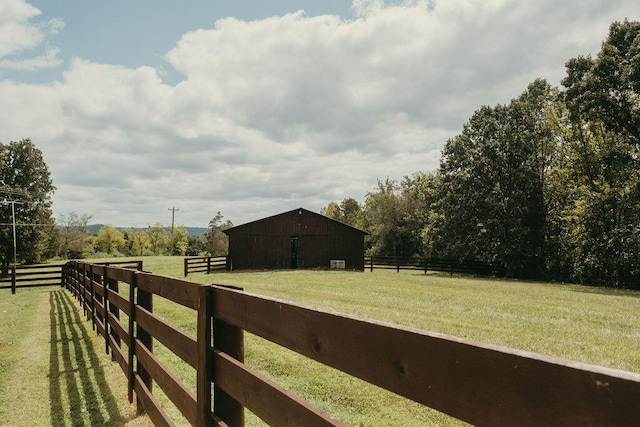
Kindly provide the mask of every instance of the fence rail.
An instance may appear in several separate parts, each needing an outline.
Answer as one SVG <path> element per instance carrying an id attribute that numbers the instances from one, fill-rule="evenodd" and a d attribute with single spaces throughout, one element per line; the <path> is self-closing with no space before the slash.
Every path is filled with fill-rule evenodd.
<path id="1" fill-rule="evenodd" d="M 640 394 L 640 375 L 471 341 L 307 308 L 217 285 L 204 285 L 127 269 L 71 261 L 65 268 L 65 285 L 78 300 L 98 333 L 104 336 L 106 352 L 110 351 L 127 377 L 130 402 L 134 395 L 156 425 L 172 425 L 172 421 L 154 396 L 154 386 L 159 386 L 192 425 L 203 426 L 218 425 L 243 426 L 245 407 L 270 425 L 341 425 L 340 421 L 266 378 L 243 363 L 244 353 L 243 331 L 247 331 L 317 361 L 465 421 L 479 425 L 634 425 L 640 417 L 637 398 Z M 188 334 L 154 314 L 153 303 L 154 294 L 197 312 L 196 336 Z M 197 388 L 193 391 L 164 366 L 153 352 L 156 340 L 196 370 Z"/>
<path id="2" fill-rule="evenodd" d="M 63 275 L 64 263 L 54 263 L 50 264 L 28 265 L 10 266 L 8 274 L 0 275 L 0 289 L 6 289 L 11 288 L 13 294 L 15 294 L 17 288 L 39 287 L 50 286 L 63 286 Z M 142 269 L 142 261 L 135 261 L 125 260 L 123 261 L 115 261 L 95 263 L 98 265 L 105 265 L 118 266 L 124 268 L 135 268 Z"/>
<path id="3" fill-rule="evenodd" d="M 413 270 L 431 271 L 466 274 L 482 276 L 504 276 L 505 273 L 503 268 L 495 266 L 491 263 L 482 261 L 433 258 L 409 257 L 375 257 L 369 256 L 365 258 L 365 268 L 371 271 L 375 268 L 380 269 Z"/>
<path id="4" fill-rule="evenodd" d="M 0 289 L 6 289 L 11 288 L 13 294 L 15 294 L 17 288 L 21 288 L 60 285 L 62 284 L 62 271 L 64 264 L 45 264 L 41 265 L 16 266 L 9 266 L 6 274 L 0 277 Z"/>
<path id="5" fill-rule="evenodd" d="M 220 257 L 204 256 L 206 257 L 184 257 L 184 277 L 187 277 L 189 273 L 202 272 L 210 273 L 213 271 L 226 270 L 227 257 L 224 256 Z"/>

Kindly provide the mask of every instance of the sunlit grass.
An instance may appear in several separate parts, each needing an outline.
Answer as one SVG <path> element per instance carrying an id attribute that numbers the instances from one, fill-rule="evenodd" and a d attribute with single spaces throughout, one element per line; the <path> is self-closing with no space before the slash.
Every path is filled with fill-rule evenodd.
<path id="1" fill-rule="evenodd" d="M 117 425 L 146 426 L 151 424 L 147 417 L 136 416 L 136 405 L 130 405 L 127 399 L 126 378 L 120 369 L 104 351 L 104 339 L 96 335 L 77 303 L 68 292 L 58 287 L 19 289 L 16 294 L 0 293 L 0 387 L 0 425 L 13 426 Z"/>

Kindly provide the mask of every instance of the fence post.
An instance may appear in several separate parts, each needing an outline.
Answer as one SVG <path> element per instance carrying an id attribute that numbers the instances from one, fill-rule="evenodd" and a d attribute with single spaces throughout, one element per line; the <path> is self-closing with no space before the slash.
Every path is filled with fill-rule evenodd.
<path id="1" fill-rule="evenodd" d="M 153 311 L 153 294 L 147 291 L 142 290 L 138 287 L 137 294 L 136 303 L 133 308 L 133 316 L 135 321 L 135 307 L 136 305 L 141 307 L 152 313 Z M 152 335 L 148 332 L 141 328 L 139 324 L 136 324 L 136 339 L 149 350 L 149 352 L 153 353 L 153 342 Z M 136 368 L 137 374 L 150 392 L 152 392 L 152 382 L 150 374 L 141 363 L 137 359 Z M 134 279 L 137 288 L 137 280 L 139 272 L 135 272 Z M 138 401 L 138 414 L 143 412 L 141 406 Z"/>
<path id="2" fill-rule="evenodd" d="M 92 323 L 92 330 L 96 331 L 96 324 L 95 320 L 96 314 L 96 298 L 94 286 L 94 282 L 93 263 L 89 267 L 89 283 L 91 298 L 90 309 L 91 313 L 90 315 Z"/>
<path id="3" fill-rule="evenodd" d="M 105 265 L 105 278 L 108 283 L 107 287 L 117 293 L 119 292 L 119 286 L 118 281 L 113 279 L 107 278 L 107 273 L 106 273 L 108 266 Z M 115 318 L 119 320 L 120 318 L 120 311 L 115 304 L 109 304 L 109 311 L 113 316 Z M 118 335 L 114 333 L 114 339 L 118 346 L 122 345 L 121 344 L 121 340 Z"/>
<path id="4" fill-rule="evenodd" d="M 425 257 L 424 262 L 424 273 L 427 274 L 428 266 L 428 258 Z"/>
<path id="5" fill-rule="evenodd" d="M 211 256 L 208 256 L 207 259 L 207 274 L 210 274 L 211 270 Z"/>
<path id="6" fill-rule="evenodd" d="M 396 255 L 395 259 L 397 271 L 399 274 L 400 268 L 400 264 L 397 256 Z"/>
<path id="7" fill-rule="evenodd" d="M 199 303 L 197 313 L 197 377 L 197 412 L 196 425 L 208 427 L 212 425 L 211 409 L 212 398 L 211 387 L 213 371 L 212 357 L 212 292 L 210 286 L 201 286 L 199 289 Z"/>
<path id="8" fill-rule="evenodd" d="M 188 258 L 185 257 L 184 260 L 184 277 L 187 277 L 188 275 Z"/>
<path id="9" fill-rule="evenodd" d="M 83 264 L 82 283 L 82 290 L 84 309 L 86 320 L 90 320 L 89 308 L 90 310 L 90 303 L 87 298 L 87 264 L 85 263 Z"/>
<path id="10" fill-rule="evenodd" d="M 372 255 L 370 258 L 369 256 L 370 264 L 370 272 L 373 272 L 374 264 L 374 259 Z"/>
<path id="11" fill-rule="evenodd" d="M 16 292 L 16 265 L 14 264 L 11 268 L 11 290 L 12 294 L 15 294 Z"/>
<path id="12" fill-rule="evenodd" d="M 213 327 L 214 349 L 219 350 L 244 363 L 244 346 L 243 333 L 242 329 L 215 318 L 213 320 Z M 219 417 L 230 427 L 240 427 L 244 426 L 244 410 L 243 406 L 228 395 L 214 384 L 214 413 Z"/>
<path id="13" fill-rule="evenodd" d="M 133 395 L 135 380 L 134 364 L 135 344 L 135 299 L 137 283 L 137 274 L 134 273 L 132 283 L 129 284 L 129 313 L 128 317 L 129 321 L 128 330 L 128 370 L 127 374 L 128 378 L 128 398 L 130 403 L 133 403 Z M 136 403 L 139 405 L 139 401 Z"/>
<path id="14" fill-rule="evenodd" d="M 103 265 L 102 272 L 103 298 L 103 314 L 104 330 L 105 346 L 105 350 L 106 354 L 109 354 L 109 342 L 110 330 L 109 323 L 110 325 L 109 314 L 109 307 L 110 303 L 108 298 L 109 282 L 107 276 L 107 267 Z"/>

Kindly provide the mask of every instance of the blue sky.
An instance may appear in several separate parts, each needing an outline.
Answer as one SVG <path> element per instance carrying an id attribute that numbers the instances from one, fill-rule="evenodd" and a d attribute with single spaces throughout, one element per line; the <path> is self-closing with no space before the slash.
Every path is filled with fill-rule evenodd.
<path id="1" fill-rule="evenodd" d="M 177 207 L 176 224 L 205 227 L 218 210 L 236 225 L 301 206 L 316 211 L 330 202 L 352 196 L 361 202 L 381 178 L 401 179 L 405 175 L 437 168 L 442 147 L 482 105 L 504 104 L 521 93 L 537 77 L 558 85 L 564 74 L 564 62 L 573 57 L 597 53 L 612 21 L 640 18 L 640 3 L 636 0 L 538 0 L 471 0 L 237 1 L 229 2 L 189 1 L 3 0 L 0 4 L 0 141 L 4 143 L 30 137 L 42 151 L 57 189 L 53 199 L 54 215 L 72 213 L 92 215 L 92 222 L 134 227 L 171 222 L 169 207 Z"/>
<path id="2" fill-rule="evenodd" d="M 187 32 L 203 28 L 211 28 L 218 19 L 230 17 L 251 21 L 302 10 L 309 16 L 332 14 L 348 19 L 354 18 L 354 13 L 349 0 L 304 1 L 290 0 L 271 1 L 239 0 L 221 2 L 201 1 L 176 2 L 167 0 L 147 1 L 116 0 L 108 2 L 92 0 L 65 0 L 61 1 L 37 0 L 28 2 L 42 12 L 33 22 L 46 21 L 57 17 L 65 27 L 40 48 L 41 54 L 45 53 L 47 45 L 55 45 L 61 49 L 59 57 L 67 64 L 74 56 L 105 63 L 115 63 L 129 67 L 149 65 L 163 67 L 166 72 L 173 72 L 163 59 L 164 54 L 173 48 L 182 35 Z M 42 82 L 61 77 L 63 67 L 27 73 L 4 71 L 5 78 Z M 172 75 L 169 79 L 175 80 L 178 76 Z"/>

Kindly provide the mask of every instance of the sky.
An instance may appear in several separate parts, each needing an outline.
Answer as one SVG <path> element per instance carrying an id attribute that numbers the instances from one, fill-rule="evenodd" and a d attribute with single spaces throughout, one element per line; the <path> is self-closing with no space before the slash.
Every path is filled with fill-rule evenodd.
<path id="1" fill-rule="evenodd" d="M 205 228 L 218 211 L 236 225 L 301 207 L 317 212 L 330 202 L 352 197 L 362 203 L 381 179 L 399 180 L 414 173 L 435 171 L 443 147 L 481 106 L 508 103 L 539 77 L 559 87 L 566 61 L 580 55 L 596 56 L 612 22 L 640 19 L 640 3 L 636 0 L 397 0 L 276 0 L 192 1 L 0 0 L 0 143 L 30 139 L 41 150 L 55 186 L 52 209 L 55 217 L 72 213 L 92 216 L 91 223 L 140 228 L 159 223 L 170 225 L 175 207 L 175 224 Z"/>

